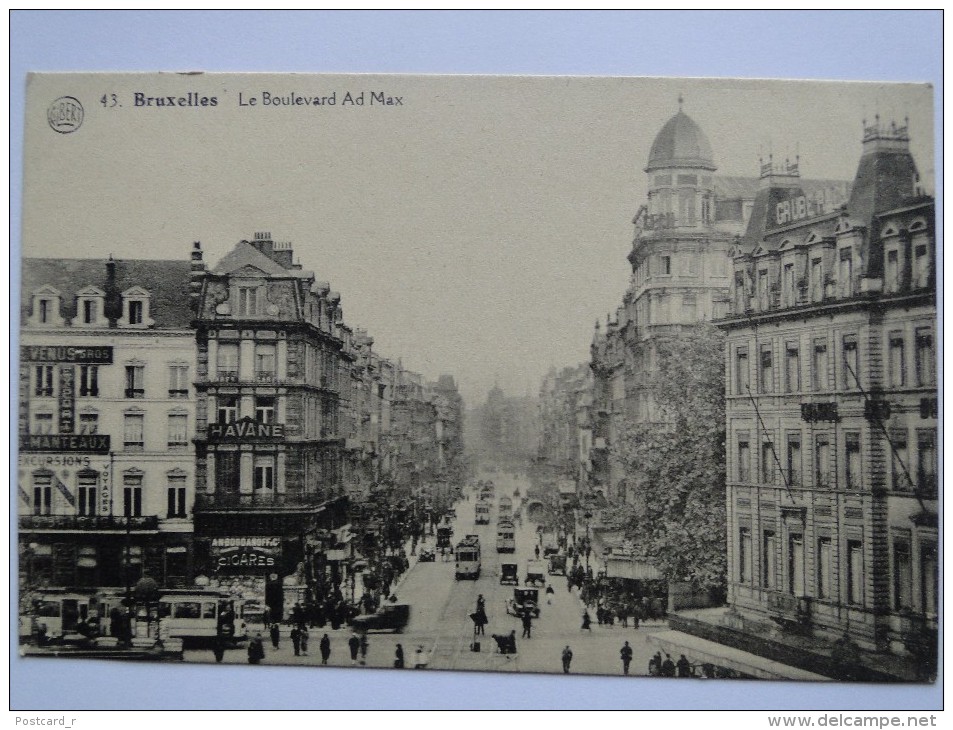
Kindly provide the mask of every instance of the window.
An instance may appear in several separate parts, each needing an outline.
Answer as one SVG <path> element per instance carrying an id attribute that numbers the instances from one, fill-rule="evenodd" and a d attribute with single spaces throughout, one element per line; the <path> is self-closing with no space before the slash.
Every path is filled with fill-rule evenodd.
<path id="1" fill-rule="evenodd" d="M 760 381 L 759 385 L 762 393 L 774 393 L 774 385 L 773 354 L 771 345 L 761 345 L 760 358 Z"/>
<path id="2" fill-rule="evenodd" d="M 34 486 L 33 493 L 33 515 L 50 515 L 52 511 L 52 481 L 53 477 L 52 473 L 41 473 L 34 475 L 33 482 Z"/>
<path id="3" fill-rule="evenodd" d="M 736 351 L 735 363 L 736 377 L 736 392 L 741 395 L 745 395 L 749 393 L 749 387 L 750 379 L 748 364 L 748 353 L 746 347 L 739 347 Z"/>
<path id="4" fill-rule="evenodd" d="M 796 290 L 794 268 L 794 263 L 786 263 L 783 268 L 782 282 L 783 306 L 792 306 L 796 304 Z"/>
<path id="5" fill-rule="evenodd" d="M 916 350 L 916 364 L 917 384 L 921 386 L 933 386 L 936 382 L 935 358 L 933 334 L 931 327 L 916 328 L 915 336 Z"/>
<path id="6" fill-rule="evenodd" d="M 216 453 L 215 466 L 215 478 L 216 490 L 220 489 L 226 493 L 235 493 L 239 491 L 240 487 L 240 455 L 238 451 L 219 451 Z"/>
<path id="7" fill-rule="evenodd" d="M 98 374 L 99 366 L 95 365 L 80 365 L 80 396 L 87 397 L 95 397 L 99 395 L 98 384 Z"/>
<path id="8" fill-rule="evenodd" d="M 34 414 L 33 421 L 33 428 L 31 433 L 36 434 L 53 434 L 53 414 L 48 412 L 39 412 Z"/>
<path id="9" fill-rule="evenodd" d="M 833 594 L 833 577 L 832 544 L 830 537 L 822 537 L 818 540 L 817 567 L 817 594 L 818 598 L 827 599 L 831 598 Z"/>
<path id="10" fill-rule="evenodd" d="M 894 331 L 889 333 L 889 357 L 888 361 L 889 371 L 889 382 L 892 387 L 901 387 L 905 385 L 905 367 L 904 344 L 903 333 L 900 331 Z"/>
<path id="11" fill-rule="evenodd" d="M 696 226 L 696 194 L 694 190 L 680 190 L 678 194 L 679 216 L 679 225 L 692 226 Z"/>
<path id="12" fill-rule="evenodd" d="M 661 269 L 660 273 L 666 275 L 671 275 L 671 257 L 666 255 L 660 256 Z"/>
<path id="13" fill-rule="evenodd" d="M 893 576 L 894 610 L 901 611 L 913 608 L 913 585 L 911 545 L 909 538 L 894 538 L 893 543 Z"/>
<path id="14" fill-rule="evenodd" d="M 82 313 L 81 318 L 83 324 L 96 324 L 98 317 L 98 304 L 95 300 L 89 299 L 84 299 L 82 302 Z"/>
<path id="15" fill-rule="evenodd" d="M 125 368 L 125 398 L 144 398 L 144 366 L 140 365 L 127 365 Z"/>
<path id="16" fill-rule="evenodd" d="M 79 434 L 98 434 L 98 424 L 99 420 L 98 413 L 94 412 L 84 412 L 79 414 Z"/>
<path id="17" fill-rule="evenodd" d="M 819 392 L 827 389 L 828 385 L 828 357 L 826 340 L 822 339 L 814 339 L 812 368 L 813 390 Z"/>
<path id="18" fill-rule="evenodd" d="M 858 387 L 860 373 L 859 372 L 858 344 L 856 335 L 844 335 L 842 342 L 843 347 L 842 351 L 843 365 L 842 382 L 844 390 L 852 390 Z"/>
<path id="19" fill-rule="evenodd" d="M 919 489 L 928 494 L 935 494 L 937 487 L 937 463 L 936 432 L 932 429 L 917 430 L 917 446 L 918 450 L 917 463 L 917 474 Z"/>
<path id="20" fill-rule="evenodd" d="M 762 481 L 766 484 L 773 484 L 775 480 L 775 475 L 776 467 L 773 443 L 770 441 L 764 441 L 762 444 L 761 455 Z"/>
<path id="21" fill-rule="evenodd" d="M 78 476 L 78 514 L 81 516 L 94 516 L 97 512 L 97 506 L 96 499 L 99 476 L 96 472 L 80 472 Z"/>
<path id="22" fill-rule="evenodd" d="M 167 445 L 169 451 L 182 451 L 187 450 L 188 446 L 187 423 L 187 414 L 169 414 L 168 419 L 168 440 Z"/>
<path id="23" fill-rule="evenodd" d="M 169 366 L 169 398 L 188 398 L 189 393 L 188 374 L 189 369 L 187 365 L 174 364 Z"/>
<path id="24" fill-rule="evenodd" d="M 239 315 L 256 315 L 258 312 L 258 292 L 257 287 L 239 287 L 238 291 Z"/>
<path id="25" fill-rule="evenodd" d="M 923 540 L 920 545 L 921 581 L 920 586 L 923 612 L 931 616 L 936 616 L 938 611 L 938 551 L 936 542 Z"/>
<path id="26" fill-rule="evenodd" d="M 53 386 L 53 365 L 40 365 L 35 367 L 34 372 L 34 396 L 39 397 L 52 397 L 54 393 Z"/>
<path id="27" fill-rule="evenodd" d="M 735 298 L 734 311 L 739 314 L 744 312 L 746 310 L 745 303 L 746 293 L 744 279 L 744 272 L 740 271 L 736 271 L 734 277 L 734 294 Z"/>
<path id="28" fill-rule="evenodd" d="M 752 563 L 753 559 L 752 552 L 752 541 L 750 528 L 746 527 L 741 527 L 739 531 L 739 583 L 752 583 Z"/>
<path id="29" fill-rule="evenodd" d="M 907 473 L 910 465 L 907 435 L 905 431 L 891 431 L 890 435 L 891 457 L 891 477 L 893 489 L 897 491 L 910 491 L 912 487 L 911 480 Z"/>
<path id="30" fill-rule="evenodd" d="M 124 451 L 144 451 L 144 414 L 125 414 L 124 419 Z"/>
<path id="31" fill-rule="evenodd" d="M 887 251 L 886 262 L 885 281 L 884 283 L 885 293 L 897 293 L 899 290 L 899 266 L 898 251 L 894 249 Z"/>
<path id="32" fill-rule="evenodd" d="M 915 245 L 914 252 L 913 283 L 913 287 L 917 289 L 929 287 L 930 278 L 930 258 L 928 254 L 927 245 Z"/>
<path id="33" fill-rule="evenodd" d="M 142 516 L 142 485 L 143 477 L 141 473 L 125 473 L 123 479 L 123 514 L 127 517 L 137 517 Z"/>
<path id="34" fill-rule="evenodd" d="M 45 324 L 51 322 L 51 317 L 52 301 L 48 299 L 40 299 L 39 302 L 39 317 L 38 315 L 39 322 Z"/>
<path id="35" fill-rule="evenodd" d="M 255 420 L 261 423 L 270 424 L 275 422 L 275 397 L 256 397 L 255 404 Z"/>
<path id="36" fill-rule="evenodd" d="M 762 578 L 764 587 L 770 589 L 777 589 L 777 535 L 772 531 L 765 531 L 763 541 L 763 574 Z"/>
<path id="37" fill-rule="evenodd" d="M 815 446 L 815 486 L 820 487 L 828 487 L 830 476 L 830 448 L 829 437 L 826 435 L 820 435 L 816 437 Z"/>
<path id="38" fill-rule="evenodd" d="M 738 447 L 738 478 L 739 482 L 748 482 L 750 479 L 750 445 L 747 434 L 739 436 Z"/>
<path id="39" fill-rule="evenodd" d="M 218 396 L 217 403 L 217 422 L 220 424 L 227 424 L 237 421 L 239 417 L 239 400 L 237 396 Z"/>
<path id="40" fill-rule="evenodd" d="M 853 295 L 853 285 L 852 250 L 849 248 L 840 249 L 838 278 L 839 290 L 840 297 L 849 297 Z"/>
<path id="41" fill-rule="evenodd" d="M 257 382 L 273 382 L 275 378 L 276 350 L 274 344 L 257 344 L 255 350 L 255 369 Z"/>
<path id="42" fill-rule="evenodd" d="M 853 433 L 845 433 L 845 484 L 847 488 L 852 489 L 860 488 L 862 484 L 861 457 L 860 434 L 853 431 Z"/>
<path id="43" fill-rule="evenodd" d="M 254 490 L 273 490 L 275 485 L 274 462 L 273 458 L 269 456 L 256 456 L 254 466 Z"/>
<path id="44" fill-rule="evenodd" d="M 799 346 L 797 342 L 787 342 L 785 348 L 785 387 L 786 391 L 792 393 L 800 391 L 800 375 L 799 352 Z"/>
<path id="45" fill-rule="evenodd" d="M 801 482 L 801 438 L 800 434 L 789 434 L 787 441 L 787 464 L 788 482 L 792 485 L 799 485 Z"/>
<path id="46" fill-rule="evenodd" d="M 131 325 L 141 325 L 144 321 L 144 302 L 140 300 L 130 300 L 128 303 L 128 323 Z"/>
<path id="47" fill-rule="evenodd" d="M 790 534 L 788 540 L 788 592 L 796 596 L 803 596 L 805 592 L 805 579 L 804 548 L 803 535 L 799 534 Z"/>
<path id="48" fill-rule="evenodd" d="M 824 281 L 823 262 L 822 258 L 815 258 L 811 260 L 811 302 L 819 302 L 823 301 L 824 295 Z"/>
<path id="49" fill-rule="evenodd" d="M 183 518 L 187 516 L 185 476 L 170 476 L 168 482 L 167 501 L 167 518 Z"/>
<path id="50" fill-rule="evenodd" d="M 232 382 L 237 382 L 239 374 L 239 345 L 236 343 L 220 343 L 218 347 L 217 356 L 217 372 L 219 381 Z"/>
<path id="51" fill-rule="evenodd" d="M 849 604 L 863 605 L 865 596 L 864 585 L 865 578 L 864 571 L 863 543 L 858 540 L 847 540 L 847 579 L 848 587 L 847 596 Z"/>

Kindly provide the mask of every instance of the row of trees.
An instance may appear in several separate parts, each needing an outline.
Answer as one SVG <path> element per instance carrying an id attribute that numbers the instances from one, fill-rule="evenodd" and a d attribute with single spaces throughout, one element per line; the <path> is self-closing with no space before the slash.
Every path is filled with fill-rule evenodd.
<path id="1" fill-rule="evenodd" d="M 709 324 L 699 324 L 688 333 L 657 342 L 657 370 L 645 375 L 658 409 L 654 422 L 628 420 L 612 454 L 631 478 L 635 478 L 634 501 L 622 508 L 627 533 L 639 553 L 650 560 L 671 582 L 689 582 L 699 590 L 723 590 L 726 578 L 726 491 L 724 334 Z"/>

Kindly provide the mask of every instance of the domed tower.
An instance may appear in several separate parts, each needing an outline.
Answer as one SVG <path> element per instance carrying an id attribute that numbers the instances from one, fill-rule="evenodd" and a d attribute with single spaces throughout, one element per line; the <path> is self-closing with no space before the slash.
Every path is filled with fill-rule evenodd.
<path id="1" fill-rule="evenodd" d="M 662 128 L 653 142 L 645 171 L 648 177 L 648 226 L 654 230 L 676 228 L 697 228 L 709 226 L 713 220 L 712 199 L 713 189 L 712 174 L 716 169 L 709 140 L 698 125 L 682 110 L 680 97 L 679 110 Z"/>

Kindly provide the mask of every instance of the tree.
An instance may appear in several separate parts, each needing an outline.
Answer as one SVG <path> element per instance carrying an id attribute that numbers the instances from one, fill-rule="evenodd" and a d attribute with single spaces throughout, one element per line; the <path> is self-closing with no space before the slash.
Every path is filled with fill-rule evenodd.
<path id="1" fill-rule="evenodd" d="M 686 334 L 657 341 L 657 370 L 645 376 L 658 409 L 653 422 L 628 420 L 613 451 L 634 486 L 634 502 L 625 512 L 627 534 L 640 554 L 649 559 L 670 582 L 689 582 L 699 589 L 721 589 L 726 583 L 726 505 L 724 335 L 709 324 L 698 324 Z"/>

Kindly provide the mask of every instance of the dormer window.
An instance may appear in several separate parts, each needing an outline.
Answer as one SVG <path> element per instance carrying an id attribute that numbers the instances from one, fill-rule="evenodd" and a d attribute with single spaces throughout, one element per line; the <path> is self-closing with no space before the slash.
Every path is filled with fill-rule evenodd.
<path id="1" fill-rule="evenodd" d="M 88 287 L 77 293 L 76 317 L 72 321 L 73 326 L 90 327 L 103 327 L 108 326 L 108 321 L 105 316 L 105 292 L 95 287 Z"/>
<path id="2" fill-rule="evenodd" d="M 239 316 L 258 315 L 258 287 L 252 286 L 240 286 L 238 289 L 238 312 Z"/>
<path id="3" fill-rule="evenodd" d="M 119 326 L 124 327 L 144 328 L 153 325 L 154 321 L 150 317 L 150 295 L 148 291 L 140 287 L 134 287 L 122 293 L 123 306 L 121 319 L 119 321 Z"/>
<path id="4" fill-rule="evenodd" d="M 29 325 L 49 327 L 56 326 L 63 326 L 64 322 L 61 313 L 61 293 L 56 289 L 50 286 L 44 286 L 34 292 L 32 296 L 32 314 L 29 320 Z"/>

